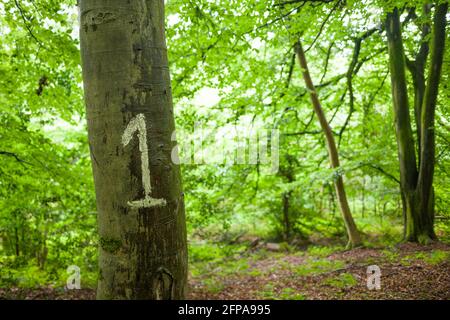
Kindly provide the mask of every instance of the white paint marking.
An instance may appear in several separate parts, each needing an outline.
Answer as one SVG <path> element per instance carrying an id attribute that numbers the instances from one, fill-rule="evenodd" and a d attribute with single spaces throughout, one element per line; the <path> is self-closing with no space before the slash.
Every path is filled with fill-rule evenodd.
<path id="1" fill-rule="evenodd" d="M 128 204 L 131 207 L 136 208 L 151 207 L 160 206 L 164 206 L 167 204 L 165 199 L 155 199 L 148 196 L 147 195 L 144 199 L 140 200 L 133 201 L 129 201 Z"/>
<path id="2" fill-rule="evenodd" d="M 146 127 L 145 118 L 144 114 L 138 114 L 135 118 L 131 119 L 123 134 L 122 138 L 122 142 L 123 146 L 128 145 L 132 139 L 135 132 L 138 132 L 139 145 L 139 149 L 141 153 L 141 159 L 142 181 L 143 187 L 145 192 L 145 196 L 143 200 L 129 201 L 128 204 L 129 206 L 135 208 L 146 208 L 158 206 L 165 206 L 167 203 L 165 199 L 155 199 L 151 197 L 151 177 L 150 173 L 148 152 L 147 139 L 146 135 L 147 133 Z"/>

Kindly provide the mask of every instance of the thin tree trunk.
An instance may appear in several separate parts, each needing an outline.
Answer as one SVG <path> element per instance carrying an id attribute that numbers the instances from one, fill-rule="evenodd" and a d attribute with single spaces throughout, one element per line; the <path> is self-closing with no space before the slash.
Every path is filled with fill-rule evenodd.
<path id="1" fill-rule="evenodd" d="M 323 209 L 324 193 L 324 187 L 322 186 L 320 193 L 319 208 L 318 212 L 323 213 Z"/>
<path id="2" fill-rule="evenodd" d="M 289 243 L 291 236 L 291 226 L 289 214 L 290 204 L 290 199 L 292 192 L 293 191 L 291 191 L 283 193 L 283 211 L 284 231 L 284 240 Z"/>
<path id="3" fill-rule="evenodd" d="M 363 219 L 364 218 L 365 212 L 365 187 L 366 185 L 365 180 L 365 175 L 363 178 L 362 196 L 362 209 L 361 214 Z"/>
<path id="4" fill-rule="evenodd" d="M 329 195 L 329 206 L 332 212 L 333 220 L 336 212 L 336 203 L 333 191 L 333 187 L 329 184 L 328 183 Z"/>
<path id="5" fill-rule="evenodd" d="M 15 243 L 14 241 L 15 245 L 15 253 L 18 258 L 20 255 L 19 237 L 18 232 L 18 228 L 16 227 L 14 227 Z"/>
<path id="6" fill-rule="evenodd" d="M 374 217 L 376 217 L 378 213 L 377 206 L 377 199 L 378 198 L 374 197 Z"/>
<path id="7" fill-rule="evenodd" d="M 100 237 L 98 299 L 181 299 L 185 297 L 187 278 L 187 252 L 184 205 L 179 166 L 172 161 L 171 154 L 177 142 L 171 141 L 174 125 L 170 80 L 164 30 L 164 0 L 143 1 L 137 0 L 80 0 L 80 33 L 82 61 L 89 140 L 97 200 L 99 232 Z"/>
<path id="8" fill-rule="evenodd" d="M 340 166 L 338 153 L 334 137 L 330 126 L 327 120 L 321 105 L 316 91 L 310 76 L 305 55 L 300 41 L 298 41 L 295 46 L 295 50 L 297 55 L 307 89 L 309 90 L 312 103 L 315 112 L 319 120 L 321 127 L 326 139 L 328 152 L 332 169 L 333 168 L 338 169 Z M 361 245 L 361 239 L 355 223 L 352 216 L 345 191 L 343 179 L 341 175 L 338 175 L 334 182 L 339 205 L 344 221 L 349 241 L 347 247 L 355 247 Z"/>

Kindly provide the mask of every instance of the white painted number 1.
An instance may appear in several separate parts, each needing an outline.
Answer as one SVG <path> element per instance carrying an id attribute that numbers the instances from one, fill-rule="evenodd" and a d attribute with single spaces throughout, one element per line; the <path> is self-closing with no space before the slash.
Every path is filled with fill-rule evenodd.
<path id="1" fill-rule="evenodd" d="M 147 208 L 151 207 L 164 206 L 167 204 L 165 199 L 156 199 L 151 197 L 151 184 L 148 151 L 147 139 L 146 134 L 147 133 L 146 128 L 145 118 L 144 114 L 139 114 L 131 120 L 125 130 L 122 137 L 122 142 L 123 146 L 127 146 L 132 139 L 135 132 L 137 131 L 139 142 L 139 149 L 141 154 L 142 182 L 145 193 L 144 199 L 133 201 L 129 201 L 128 204 L 130 207 L 137 208 Z"/>

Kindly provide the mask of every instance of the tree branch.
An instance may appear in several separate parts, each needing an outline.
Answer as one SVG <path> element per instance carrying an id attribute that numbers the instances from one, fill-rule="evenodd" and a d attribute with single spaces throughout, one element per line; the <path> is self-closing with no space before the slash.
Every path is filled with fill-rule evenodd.
<path id="1" fill-rule="evenodd" d="M 323 30 L 325 25 L 328 21 L 331 16 L 335 10 L 341 2 L 341 0 L 338 0 L 334 6 L 332 8 L 328 14 L 325 19 L 322 23 L 319 29 L 319 31 L 315 37 L 313 41 L 310 45 L 305 51 L 306 54 L 314 45 L 320 36 Z"/>
<path id="2" fill-rule="evenodd" d="M 384 170 L 382 167 L 368 163 L 361 163 L 355 168 L 368 167 L 374 169 L 381 173 L 393 181 L 394 181 L 399 184 L 400 184 L 400 180 L 398 179 L 393 175 Z"/>
<path id="3" fill-rule="evenodd" d="M 335 1 L 333 0 L 289 0 L 283 2 L 274 4 L 274 6 L 284 6 L 298 3 L 302 2 L 301 3 L 305 4 L 309 2 L 312 3 L 320 4 L 321 3 L 329 3 Z"/>
<path id="4" fill-rule="evenodd" d="M 24 164 L 31 164 L 26 161 L 22 159 L 16 154 L 11 152 L 5 151 L 0 150 L 0 155 L 4 155 L 6 156 L 13 157 L 15 160 L 23 165 Z"/>
<path id="5" fill-rule="evenodd" d="M 22 19 L 26 28 L 30 35 L 39 45 L 39 46 L 43 46 L 42 42 L 35 36 L 29 24 L 28 25 L 29 20 L 26 17 L 25 13 L 18 0 L 14 0 L 15 5 L 19 11 Z"/>

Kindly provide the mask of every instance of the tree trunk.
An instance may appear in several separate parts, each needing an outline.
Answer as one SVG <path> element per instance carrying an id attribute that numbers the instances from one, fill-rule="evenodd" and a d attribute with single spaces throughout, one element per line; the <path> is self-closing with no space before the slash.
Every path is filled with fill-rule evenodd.
<path id="1" fill-rule="evenodd" d="M 433 226 L 434 224 L 434 198 L 433 181 L 435 162 L 435 113 L 444 53 L 445 47 L 445 40 L 446 16 L 448 8 L 448 3 L 442 3 L 435 8 L 435 12 L 433 24 L 433 32 L 431 40 L 431 57 L 426 87 L 423 98 L 420 122 L 421 122 L 420 147 L 420 163 L 417 190 L 420 200 L 419 212 L 421 215 L 421 220 L 426 237 L 418 240 L 424 242 L 436 239 Z"/>
<path id="2" fill-rule="evenodd" d="M 310 76 L 304 52 L 300 40 L 295 44 L 295 49 L 306 85 L 306 86 L 309 91 L 314 110 L 319 120 L 321 127 L 326 139 L 328 152 L 332 169 L 333 168 L 338 169 L 340 166 L 337 148 L 331 128 L 326 118 L 313 83 Z M 341 175 L 338 175 L 335 179 L 334 183 L 339 205 L 343 218 L 349 240 L 347 247 L 355 247 L 361 245 L 361 239 L 355 223 L 352 216 L 345 191 L 343 179 Z"/>
<path id="3" fill-rule="evenodd" d="M 15 253 L 18 258 L 20 255 L 19 237 L 18 232 L 18 228 L 16 227 L 14 227 L 15 243 L 14 241 L 15 245 Z"/>
<path id="4" fill-rule="evenodd" d="M 423 100 L 426 88 L 425 77 L 425 72 L 426 64 L 429 52 L 429 42 L 428 38 L 431 31 L 431 26 L 428 21 L 430 17 L 431 9 L 431 4 L 424 4 L 423 7 L 424 22 L 421 26 L 422 31 L 421 38 L 421 44 L 414 61 L 407 61 L 407 65 L 412 75 L 414 91 L 414 112 L 417 135 L 417 141 L 420 141 L 417 145 L 418 149 L 418 165 L 420 165 L 420 158 L 421 148 L 420 144 L 421 136 L 421 119 Z"/>
<path id="5" fill-rule="evenodd" d="M 448 4 L 444 3 L 436 7 L 434 19 L 434 28 L 432 38 L 431 64 L 429 70 L 428 82 L 425 88 L 423 74 L 429 45 L 422 45 L 415 62 L 409 66 L 413 74 L 413 80 L 415 88 L 415 116 L 420 118 L 416 120 L 418 130 L 419 170 L 417 165 L 409 111 L 406 76 L 405 75 L 405 60 L 398 8 L 387 14 L 386 23 L 393 103 L 400 170 L 401 189 L 405 226 L 404 236 L 407 241 L 426 243 L 436 238 L 433 227 L 434 213 L 434 195 L 432 183 L 434 171 L 435 153 L 434 120 L 435 110 L 445 42 L 445 35 L 446 15 Z M 424 30 L 426 36 L 428 31 Z"/>
<path id="6" fill-rule="evenodd" d="M 283 215 L 284 235 L 284 240 L 289 243 L 291 236 L 291 225 L 289 213 L 290 205 L 290 199 L 292 192 L 293 191 L 291 191 L 283 193 Z"/>
<path id="7" fill-rule="evenodd" d="M 387 13 L 386 24 L 386 31 L 388 42 L 388 48 L 391 79 L 391 84 L 395 121 L 395 128 L 397 141 L 400 170 L 401 189 L 405 222 L 405 238 L 409 240 L 415 240 L 411 237 L 417 232 L 415 230 L 418 223 L 418 198 L 415 191 L 417 183 L 418 175 L 413 136 L 411 126 L 405 70 L 405 58 L 402 40 L 400 25 L 399 13 L 396 7 L 392 13 Z"/>
<path id="8" fill-rule="evenodd" d="M 169 71 L 164 29 L 164 0 L 143 1 L 135 0 L 80 0 L 80 34 L 84 85 L 89 139 L 97 202 L 99 233 L 100 237 L 98 299 L 181 299 L 185 297 L 187 278 L 187 254 L 184 204 L 179 167 L 171 159 L 172 150 L 177 144 L 171 139 L 174 128 L 174 122 Z"/>
<path id="9" fill-rule="evenodd" d="M 365 188 L 366 184 L 365 181 L 365 177 L 364 175 L 363 180 L 362 193 L 362 201 L 361 199 L 362 205 L 362 209 L 361 214 L 362 218 L 364 218 L 365 212 Z"/>

